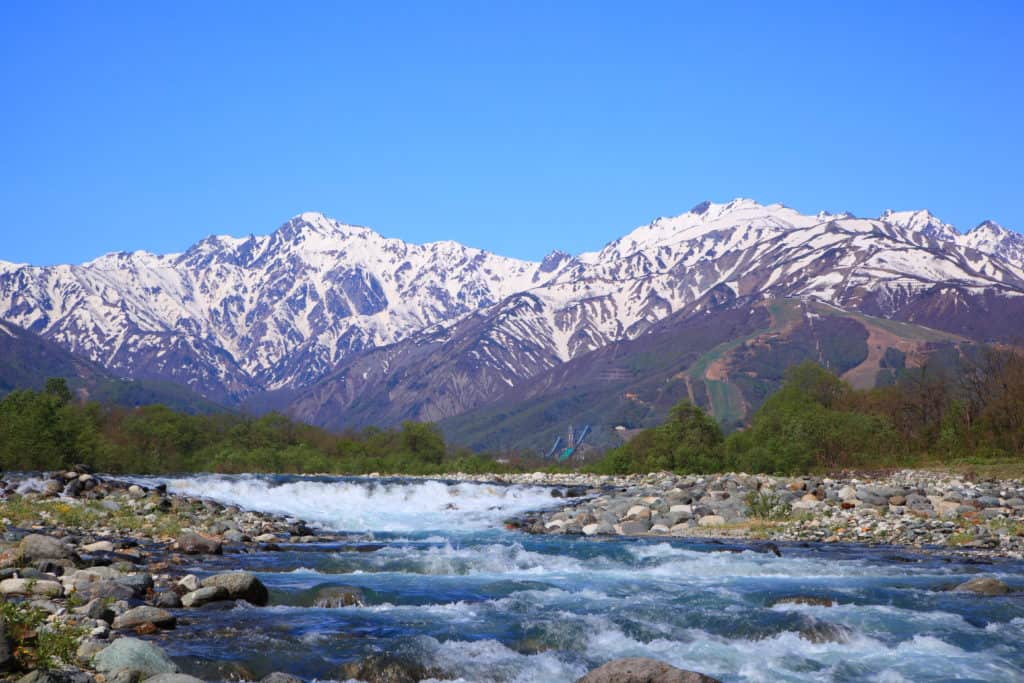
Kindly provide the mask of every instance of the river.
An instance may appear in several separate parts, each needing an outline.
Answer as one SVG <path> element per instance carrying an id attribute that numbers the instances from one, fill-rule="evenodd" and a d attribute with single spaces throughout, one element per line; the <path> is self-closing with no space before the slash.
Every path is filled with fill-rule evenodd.
<path id="1" fill-rule="evenodd" d="M 755 546 L 701 540 L 609 539 L 527 535 L 503 529 L 504 518 L 557 503 L 549 488 L 392 479 L 202 476 L 162 479 L 172 491 L 201 496 L 245 508 L 294 516 L 322 529 L 354 533 L 352 542 L 282 545 L 282 550 L 198 560 L 191 570 L 200 575 L 230 567 L 255 571 L 271 590 L 270 608 L 202 609 L 161 645 L 190 673 L 213 679 L 239 666 L 258 676 L 279 669 L 307 679 L 337 679 L 341 664 L 375 653 L 394 652 L 445 672 L 448 681 L 566 683 L 614 657 L 648 656 L 729 681 L 1024 681 L 1024 597 L 982 597 L 943 590 L 980 573 L 997 576 L 1016 588 L 1024 587 L 1024 563 L 987 563 L 887 549 L 838 545 L 781 545 L 781 558 Z M 356 586 L 364 592 L 367 605 L 328 609 L 312 607 L 314 591 L 326 585 Z M 833 599 L 833 606 L 772 603 L 792 595 Z"/>

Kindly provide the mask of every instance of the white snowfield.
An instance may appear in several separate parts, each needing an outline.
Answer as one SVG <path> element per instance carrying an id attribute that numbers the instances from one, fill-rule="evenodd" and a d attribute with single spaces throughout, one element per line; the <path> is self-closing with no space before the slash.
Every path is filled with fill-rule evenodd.
<path id="1" fill-rule="evenodd" d="M 203 393 L 241 398 L 261 390 L 303 387 L 317 380 L 349 354 L 394 343 L 428 330 L 436 334 L 473 316 L 487 317 L 496 347 L 528 341 L 535 368 L 553 365 L 600 346 L 641 334 L 653 323 L 718 289 L 735 295 L 811 297 L 840 307 L 856 307 L 870 297 L 886 316 L 917 293 L 944 285 L 1011 296 L 1024 295 L 1024 237 L 988 220 L 964 235 L 926 211 L 888 212 L 873 220 L 838 214 L 805 215 L 779 204 L 761 205 L 747 198 L 723 204 L 705 203 L 680 216 L 658 219 L 595 251 L 573 257 L 555 252 L 541 263 L 507 258 L 449 241 L 414 245 L 313 213 L 300 214 L 268 236 L 211 236 L 179 254 L 113 253 L 80 265 L 41 267 L 0 261 L 0 318 L 30 329 L 125 376 L 158 376 L 186 383 Z M 489 363 L 512 363 L 497 347 Z M 502 381 L 512 384 L 520 374 L 512 367 Z"/>

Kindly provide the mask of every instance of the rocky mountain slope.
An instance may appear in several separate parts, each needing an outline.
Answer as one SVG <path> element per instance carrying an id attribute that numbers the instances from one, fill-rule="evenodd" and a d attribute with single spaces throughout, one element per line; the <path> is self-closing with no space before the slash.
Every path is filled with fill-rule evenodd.
<path id="1" fill-rule="evenodd" d="M 218 412 L 226 409 L 203 398 L 181 385 L 159 380 L 127 380 L 118 378 L 97 364 L 72 353 L 55 343 L 8 322 L 0 321 L 0 398 L 17 389 L 43 390 L 47 379 L 53 377 L 64 378 L 71 389 L 81 398 L 130 407 L 159 403 L 184 412 Z"/>
<path id="2" fill-rule="evenodd" d="M 267 236 L 206 238 L 183 253 L 159 256 L 143 252 L 111 254 L 78 266 L 33 267 L 0 262 L 0 318 L 15 322 L 123 376 L 172 380 L 217 400 L 283 408 L 300 417 L 332 426 L 386 423 L 405 418 L 443 420 L 497 400 L 526 383 L 590 353 L 664 332 L 663 320 L 692 321 L 709 312 L 783 299 L 815 302 L 881 319 L 903 321 L 976 340 L 1016 340 L 1024 326 L 1024 238 L 989 221 L 963 235 L 928 212 L 887 212 L 874 220 L 839 214 L 806 215 L 786 207 L 740 199 L 724 204 L 703 203 L 684 214 L 643 225 L 598 251 L 571 256 L 555 251 L 540 263 L 509 259 L 447 241 L 416 246 L 315 214 L 301 214 Z"/>

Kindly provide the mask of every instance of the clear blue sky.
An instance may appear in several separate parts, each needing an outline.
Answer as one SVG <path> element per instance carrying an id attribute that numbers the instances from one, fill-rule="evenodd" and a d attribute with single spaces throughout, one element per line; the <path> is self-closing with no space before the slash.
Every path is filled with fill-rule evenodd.
<path id="1" fill-rule="evenodd" d="M 928 208 L 963 230 L 987 218 L 1024 231 L 1024 2 L 823 3 L 633 2 L 272 2 L 10 2 L 0 4 L 0 259 L 38 263 L 78 262 L 111 250 L 178 251 L 208 233 L 268 233 L 296 212 L 314 210 L 414 242 L 449 238 L 517 257 L 539 258 L 552 247 L 575 252 L 594 248 L 659 215 L 679 214 L 702 200 L 747 196 L 811 212 L 823 209 L 877 216 L 883 209 Z"/>

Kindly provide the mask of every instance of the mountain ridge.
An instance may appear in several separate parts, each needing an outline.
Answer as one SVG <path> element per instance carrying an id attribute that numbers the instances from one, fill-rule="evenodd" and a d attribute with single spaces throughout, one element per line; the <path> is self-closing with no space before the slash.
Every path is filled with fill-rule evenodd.
<path id="1" fill-rule="evenodd" d="M 818 301 L 846 310 L 941 329 L 978 340 L 1019 337 L 1018 313 L 1024 313 L 1024 237 L 987 220 L 963 234 L 925 210 L 884 213 L 873 219 L 823 212 L 811 216 L 779 204 L 763 205 L 743 198 L 724 203 L 703 202 L 682 215 L 654 219 L 596 250 L 575 255 L 554 251 L 538 262 L 513 259 L 449 241 L 412 244 L 311 212 L 300 213 L 266 236 L 209 236 L 178 253 L 114 252 L 79 265 L 37 266 L 0 262 L 0 317 L 37 333 L 123 377 L 174 381 L 221 403 L 258 402 L 268 392 L 291 398 L 283 408 L 299 415 L 344 414 L 374 382 L 391 389 L 377 395 L 378 405 L 423 403 L 412 368 L 436 383 L 459 381 L 448 394 L 412 413 L 400 407 L 382 413 L 442 420 L 573 359 L 615 343 L 638 338 L 681 310 L 693 316 L 727 301 L 791 299 Z"/>

